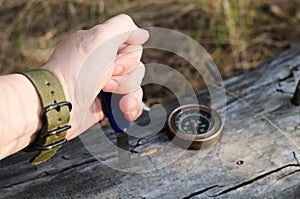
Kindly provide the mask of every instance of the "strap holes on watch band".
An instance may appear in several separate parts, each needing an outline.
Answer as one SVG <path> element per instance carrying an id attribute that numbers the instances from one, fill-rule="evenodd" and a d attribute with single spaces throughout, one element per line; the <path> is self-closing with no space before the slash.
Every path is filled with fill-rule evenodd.
<path id="1" fill-rule="evenodd" d="M 55 108 L 57 112 L 60 112 L 61 108 L 62 107 L 58 106 Z M 57 104 L 57 101 L 56 100 L 52 101 L 55 103 L 53 104 Z"/>
<path id="2" fill-rule="evenodd" d="M 41 118 L 43 127 L 39 133 L 37 137 L 30 145 L 27 149 L 28 152 L 30 148 L 31 149 L 35 149 L 39 151 L 34 157 L 31 161 L 34 165 L 39 164 L 45 161 L 53 156 L 63 143 L 67 141 L 65 138 L 68 129 L 72 126 L 68 125 L 70 118 L 70 113 L 72 106 L 70 102 L 66 101 L 63 88 L 57 77 L 49 71 L 42 69 L 38 69 L 24 72 L 20 73 L 25 75 L 32 83 L 36 90 L 39 96 L 41 103 L 43 109 Z M 61 108 L 65 106 L 69 108 Z M 47 112 L 51 111 L 51 113 Z"/>

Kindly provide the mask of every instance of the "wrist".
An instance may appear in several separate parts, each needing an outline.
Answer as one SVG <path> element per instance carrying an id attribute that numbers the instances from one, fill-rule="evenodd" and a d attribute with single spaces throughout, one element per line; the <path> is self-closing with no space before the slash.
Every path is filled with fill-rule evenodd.
<path id="1" fill-rule="evenodd" d="M 19 79 L 21 83 L 16 83 L 16 85 L 24 84 L 23 85 L 23 89 L 19 89 L 19 94 L 20 98 L 17 100 L 21 101 L 25 100 L 24 101 L 22 106 L 24 111 L 24 118 L 30 118 L 30 123 L 26 124 L 24 130 L 23 130 L 26 134 L 30 134 L 31 136 L 36 135 L 36 133 L 42 126 L 42 122 L 40 116 L 42 114 L 42 110 L 43 110 L 42 106 L 38 93 L 35 88 L 32 84 L 27 78 L 20 74 L 12 74 L 17 76 L 16 79 Z M 32 142 L 34 138 L 32 137 L 31 141 L 28 143 Z"/>
<path id="2" fill-rule="evenodd" d="M 0 105 L 0 109 L 3 114 L 1 120 L 3 122 L 0 127 L 0 131 L 2 136 L 0 138 L 2 142 L 0 146 L 0 159 L 12 154 L 22 149 L 31 143 L 35 138 L 37 134 L 37 130 L 41 128 L 41 121 L 40 117 L 42 109 L 39 97 L 34 87 L 28 79 L 22 75 L 18 74 L 9 75 L 0 77 L 1 93 Z"/>
<path id="3" fill-rule="evenodd" d="M 42 105 L 43 111 L 40 116 L 43 122 L 42 129 L 40 130 L 36 140 L 25 149 L 27 151 L 38 150 L 38 153 L 29 161 L 33 164 L 39 164 L 45 161 L 54 156 L 57 150 L 61 148 L 62 144 L 66 142 L 66 138 L 67 130 L 71 128 L 69 124 L 70 114 L 72 107 L 71 103 L 66 100 L 63 88 L 59 80 L 56 75 L 49 71 L 44 69 L 38 69 L 22 72 L 21 74 L 25 76 L 32 84 L 35 88 L 39 96 Z"/>
<path id="4" fill-rule="evenodd" d="M 70 88 L 66 85 L 73 85 L 70 83 L 68 84 L 67 80 L 66 79 L 60 70 L 58 68 L 60 67 L 54 67 L 48 63 L 43 66 L 40 68 L 50 72 L 54 75 L 55 75 L 58 80 L 60 83 L 63 89 L 63 90 L 66 100 L 67 101 L 71 103 L 73 107 L 73 111 L 70 112 L 70 120 L 69 122 L 72 127 L 68 131 L 66 138 L 68 141 L 70 136 L 75 134 L 78 135 L 76 124 L 75 122 L 74 109 L 76 110 L 76 107 L 74 107 L 74 101 L 72 97 L 70 97 L 74 94 L 70 92 L 73 90 L 75 90 Z"/>
<path id="5" fill-rule="evenodd" d="M 68 82 L 65 81 L 67 81 L 61 71 L 58 68 L 60 67 L 53 67 L 52 65 L 52 67 L 47 64 L 40 68 L 46 70 L 50 72 L 57 78 L 61 85 L 63 89 L 63 90 L 66 100 L 67 101 L 71 102 L 73 105 L 73 102 L 71 98 L 72 94 L 70 93 L 71 89 L 66 85 L 71 85 L 66 83 Z"/>

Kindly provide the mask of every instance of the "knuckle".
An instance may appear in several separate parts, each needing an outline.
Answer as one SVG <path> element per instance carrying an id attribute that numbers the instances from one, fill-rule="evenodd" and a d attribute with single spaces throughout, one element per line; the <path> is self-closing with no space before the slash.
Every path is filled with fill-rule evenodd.
<path id="1" fill-rule="evenodd" d="M 115 17 L 121 19 L 119 20 L 124 20 L 129 22 L 133 22 L 132 18 L 128 15 L 126 14 L 120 14 Z"/>
<path id="2" fill-rule="evenodd" d="M 133 20 L 129 15 L 125 14 L 121 14 L 117 15 L 117 16 L 113 18 L 113 20 L 120 21 L 123 23 L 121 24 L 126 24 L 130 27 L 134 28 L 138 28 L 137 27 L 134 22 Z"/>

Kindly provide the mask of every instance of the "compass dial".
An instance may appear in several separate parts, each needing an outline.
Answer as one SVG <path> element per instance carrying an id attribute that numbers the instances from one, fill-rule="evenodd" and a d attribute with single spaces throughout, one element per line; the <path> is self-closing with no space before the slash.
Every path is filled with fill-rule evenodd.
<path id="1" fill-rule="evenodd" d="M 182 111 L 176 116 L 175 121 L 175 123 L 178 128 L 178 129 L 189 134 L 197 135 L 206 133 L 209 129 L 211 121 L 211 116 L 209 113 L 199 110 L 195 109 L 192 109 L 188 110 Z"/>
<path id="2" fill-rule="evenodd" d="M 177 108 L 170 114 L 168 120 L 169 132 L 169 136 L 172 140 L 175 136 L 178 138 L 173 140 L 181 145 L 184 143 L 185 148 L 188 144 L 188 148 L 197 149 L 202 146 L 204 142 L 211 143 L 216 143 L 221 134 L 222 128 L 222 123 L 220 117 L 214 110 L 209 107 L 204 105 L 194 104 L 188 104 L 190 105 L 185 105 Z"/>

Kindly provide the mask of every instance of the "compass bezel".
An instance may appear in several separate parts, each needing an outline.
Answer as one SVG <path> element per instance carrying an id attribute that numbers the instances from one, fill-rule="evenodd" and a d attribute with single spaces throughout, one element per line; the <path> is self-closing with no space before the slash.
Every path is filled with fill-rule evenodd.
<path id="1" fill-rule="evenodd" d="M 211 108 L 205 105 L 199 104 L 188 104 L 179 107 L 173 110 L 170 114 L 168 118 L 168 125 L 169 129 L 168 134 L 169 138 L 177 145 L 182 146 L 180 147 L 191 149 L 195 149 L 206 148 L 217 143 L 222 133 L 223 125 L 221 118 L 217 112 Z M 210 125 L 206 133 L 195 135 L 197 134 L 191 134 L 184 131 L 179 128 L 176 124 L 176 118 L 181 114 L 185 112 L 190 110 L 197 111 L 210 115 Z"/>

